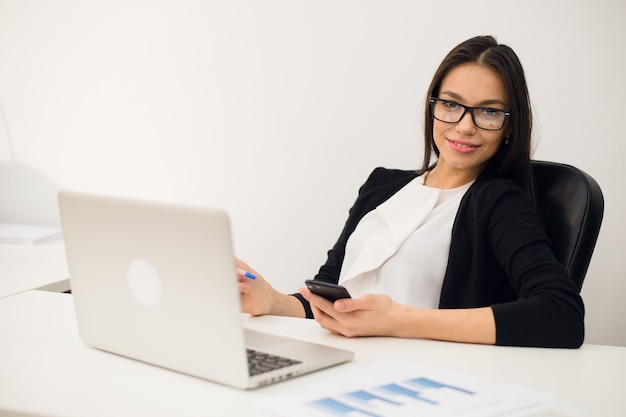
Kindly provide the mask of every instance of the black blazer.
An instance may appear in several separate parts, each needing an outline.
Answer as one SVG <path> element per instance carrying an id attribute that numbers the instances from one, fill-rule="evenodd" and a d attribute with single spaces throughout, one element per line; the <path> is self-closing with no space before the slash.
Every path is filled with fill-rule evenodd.
<path id="1" fill-rule="evenodd" d="M 523 190 L 510 180 L 492 178 L 486 170 L 468 190 L 462 200 L 454 222 L 449 257 L 440 299 L 440 308 L 466 308 L 492 306 L 496 324 L 496 344 L 505 345 L 578 348 L 584 340 L 584 306 L 575 284 L 551 252 L 549 240 L 540 224 L 533 206 Z M 364 215 L 382 203 L 417 176 L 417 172 L 376 168 L 362 187 L 337 242 L 328 253 L 327 260 L 314 279 L 337 283 L 345 252 L 346 242 Z"/>

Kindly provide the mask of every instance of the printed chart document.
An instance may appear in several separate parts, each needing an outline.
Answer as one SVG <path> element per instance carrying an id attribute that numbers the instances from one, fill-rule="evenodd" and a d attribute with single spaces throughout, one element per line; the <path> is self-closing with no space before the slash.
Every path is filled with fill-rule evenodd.
<path id="1" fill-rule="evenodd" d="M 262 404 L 263 408 L 276 416 L 287 417 L 299 416 L 316 417 L 405 417 L 425 416 L 448 417 L 572 417 L 580 415 L 576 410 L 558 402 L 550 395 L 517 386 L 489 383 L 467 375 L 405 364 L 387 364 L 348 374 L 340 380 L 330 381 L 322 386 L 309 388 L 304 392 L 280 395 Z"/>
<path id="2" fill-rule="evenodd" d="M 32 245 L 46 242 L 62 238 L 62 231 L 60 227 L 51 227 L 32 225 L 5 223 L 0 223 L 0 243 L 4 243 L 24 245 Z"/>

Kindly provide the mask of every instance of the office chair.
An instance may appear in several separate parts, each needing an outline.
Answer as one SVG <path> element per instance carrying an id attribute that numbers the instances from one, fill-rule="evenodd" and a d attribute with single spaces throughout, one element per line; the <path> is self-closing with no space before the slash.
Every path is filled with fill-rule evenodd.
<path id="1" fill-rule="evenodd" d="M 556 257 L 565 267 L 571 277 L 581 290 L 595 246 L 603 218 L 604 204 L 603 194 L 597 182 L 590 176 L 578 168 L 560 163 L 540 161 L 531 161 L 535 183 L 535 187 L 538 209 L 543 221 L 548 236 L 552 243 L 552 248 Z"/>
<path id="2" fill-rule="evenodd" d="M 60 220 L 57 202 L 57 193 L 60 185 L 46 175 L 30 165 L 18 162 L 6 161 L 0 161 L 0 223 L 28 224 L 41 226 L 60 227 Z"/>

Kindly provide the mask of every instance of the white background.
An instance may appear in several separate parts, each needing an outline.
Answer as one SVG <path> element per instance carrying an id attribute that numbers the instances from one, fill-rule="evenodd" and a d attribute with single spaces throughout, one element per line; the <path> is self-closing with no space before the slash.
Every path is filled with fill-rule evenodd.
<path id="1" fill-rule="evenodd" d="M 605 194 L 605 221 L 582 293 L 587 307 L 587 342 L 626 345 L 626 276 L 623 251 L 626 234 L 624 176 L 626 101 L 626 3 L 621 0 L 432 1 L 391 0 L 161 1 L 42 1 L 0 0 L 0 99 L 7 124 L 0 118 L 0 159 L 27 164 L 65 188 L 159 200 L 223 207 L 230 211 L 237 254 L 283 291 L 295 291 L 305 279 L 313 276 L 337 238 L 360 185 L 375 166 L 416 169 L 422 161 L 422 117 L 425 92 L 434 71 L 445 54 L 459 42 L 477 34 L 491 34 L 515 49 L 524 65 L 536 115 L 535 158 L 568 163 L 582 168 L 599 182 Z"/>

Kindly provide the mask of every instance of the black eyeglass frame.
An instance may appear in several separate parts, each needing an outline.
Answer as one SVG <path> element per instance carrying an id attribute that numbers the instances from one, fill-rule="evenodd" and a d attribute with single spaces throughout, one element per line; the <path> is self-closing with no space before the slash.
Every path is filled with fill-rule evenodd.
<path id="1" fill-rule="evenodd" d="M 457 123 L 462 120 L 466 113 L 470 113 L 473 122 L 476 127 L 483 130 L 493 131 L 497 131 L 502 129 L 506 123 L 507 119 L 511 117 L 511 113 L 507 111 L 499 109 L 488 107 L 480 106 L 474 107 L 466 106 L 453 100 L 445 99 L 434 97 L 430 97 L 431 111 L 434 119 L 446 123 Z M 457 121 L 453 122 L 440 119 L 435 116 L 434 106 L 437 101 L 442 102 L 448 102 L 453 103 L 464 108 L 464 111 L 461 115 Z M 504 113 L 504 118 L 502 124 L 499 128 L 485 128 L 478 125 L 475 118 L 474 110 L 485 110 L 496 111 Z"/>

